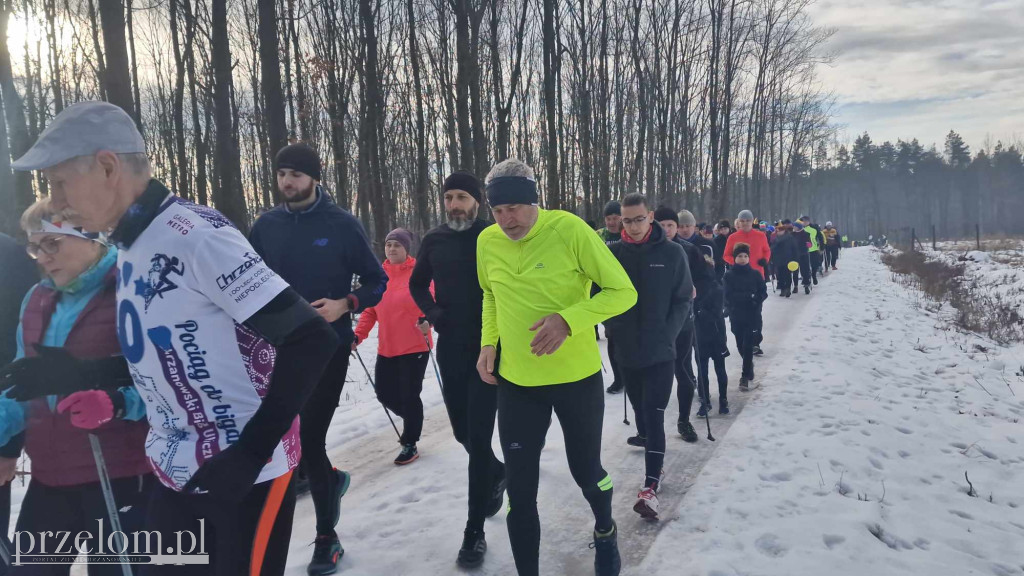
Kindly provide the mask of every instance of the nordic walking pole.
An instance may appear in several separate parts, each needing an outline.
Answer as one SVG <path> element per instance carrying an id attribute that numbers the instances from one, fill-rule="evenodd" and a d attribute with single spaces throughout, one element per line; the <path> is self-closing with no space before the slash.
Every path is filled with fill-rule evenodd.
<path id="1" fill-rule="evenodd" d="M 623 395 L 624 401 L 623 399 L 624 409 L 624 418 L 623 423 L 626 425 L 631 425 L 628 419 L 627 404 L 627 399 L 628 391 L 627 393 L 625 382 L 623 388 Z"/>
<path id="2" fill-rule="evenodd" d="M 424 340 L 426 345 L 428 349 L 428 354 L 431 360 L 435 373 L 437 381 L 441 389 L 443 399 L 445 397 L 443 381 L 439 372 L 438 366 L 433 354 L 431 345 L 428 336 L 424 333 Z"/>
<path id="3" fill-rule="evenodd" d="M 376 393 L 376 388 L 375 383 L 357 349 L 354 351 L 359 362 L 367 376 L 369 382 L 370 382 Z M 381 402 L 381 404 L 399 439 L 401 442 L 401 435 L 393 419 L 389 410 Z"/>
<path id="4" fill-rule="evenodd" d="M 123 540 L 126 536 L 122 529 L 107 469 L 98 437 L 92 433 L 88 434 L 106 506 L 112 529 L 117 536 L 117 545 L 127 549 L 127 543 Z M 118 553 L 123 576 L 133 576 L 127 556 L 123 553 Z"/>

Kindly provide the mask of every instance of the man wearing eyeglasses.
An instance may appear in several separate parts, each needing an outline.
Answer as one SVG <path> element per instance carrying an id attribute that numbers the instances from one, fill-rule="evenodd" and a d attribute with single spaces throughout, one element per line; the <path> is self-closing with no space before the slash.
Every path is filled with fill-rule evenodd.
<path id="1" fill-rule="evenodd" d="M 687 257 L 683 247 L 668 238 L 661 226 L 653 225 L 653 215 L 643 195 L 633 192 L 622 199 L 622 239 L 608 246 L 625 269 L 638 293 L 637 304 L 623 314 L 608 321 L 621 339 L 616 351 L 626 383 L 626 392 L 633 407 L 638 435 L 630 439 L 630 444 L 645 447 L 645 477 L 633 509 L 647 520 L 659 517 L 657 492 L 660 488 L 666 447 L 664 415 L 672 393 L 676 354 L 688 352 L 691 341 L 686 341 L 687 350 L 676 350 L 677 337 L 690 317 L 691 301 L 694 289 Z"/>

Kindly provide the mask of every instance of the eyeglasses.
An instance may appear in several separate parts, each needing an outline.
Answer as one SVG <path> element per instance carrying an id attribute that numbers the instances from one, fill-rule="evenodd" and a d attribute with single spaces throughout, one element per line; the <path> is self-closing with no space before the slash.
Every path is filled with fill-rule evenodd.
<path id="1" fill-rule="evenodd" d="M 646 215 L 643 216 L 640 216 L 635 218 L 629 219 L 625 218 L 621 219 L 621 223 L 625 225 L 638 225 L 648 220 L 648 216 Z"/>
<path id="2" fill-rule="evenodd" d="M 55 255 L 59 252 L 61 244 L 64 238 L 63 236 L 51 236 L 45 238 L 38 243 L 29 242 L 26 246 L 26 251 L 32 259 L 39 259 L 40 252 L 51 256 Z"/>

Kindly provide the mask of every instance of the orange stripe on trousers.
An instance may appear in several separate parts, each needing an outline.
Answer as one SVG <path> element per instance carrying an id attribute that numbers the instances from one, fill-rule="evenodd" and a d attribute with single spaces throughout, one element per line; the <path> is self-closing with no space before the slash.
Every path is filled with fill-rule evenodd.
<path id="1" fill-rule="evenodd" d="M 250 560 L 250 576 L 259 576 L 261 571 L 269 541 L 292 476 L 292 470 L 288 473 L 275 479 L 270 489 L 262 511 L 254 538 L 252 552 Z"/>

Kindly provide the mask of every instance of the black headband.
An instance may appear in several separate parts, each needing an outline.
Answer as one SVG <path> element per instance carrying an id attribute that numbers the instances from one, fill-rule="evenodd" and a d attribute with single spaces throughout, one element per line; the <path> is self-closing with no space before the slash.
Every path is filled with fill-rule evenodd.
<path id="1" fill-rule="evenodd" d="M 533 205 L 538 203 L 537 185 L 535 181 L 528 178 L 515 176 L 493 178 L 487 185 L 487 200 L 491 207 L 502 205 L 514 204 Z"/>

